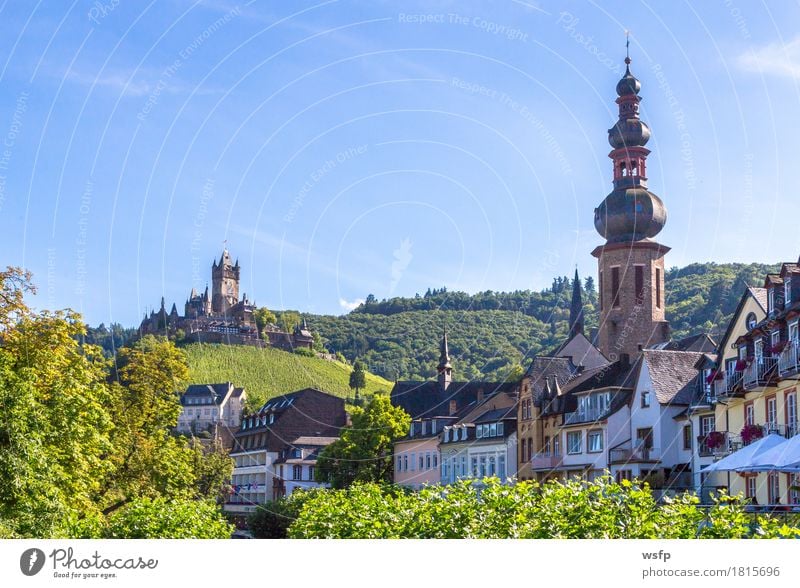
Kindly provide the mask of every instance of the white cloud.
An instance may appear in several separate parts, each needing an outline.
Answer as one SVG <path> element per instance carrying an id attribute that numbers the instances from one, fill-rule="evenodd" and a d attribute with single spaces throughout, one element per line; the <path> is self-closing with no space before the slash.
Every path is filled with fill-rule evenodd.
<path id="1" fill-rule="evenodd" d="M 356 299 L 350 302 L 343 298 L 340 298 L 339 301 L 340 307 L 344 310 L 348 312 L 352 311 L 364 302 L 364 299 Z"/>
<path id="2" fill-rule="evenodd" d="M 787 43 L 772 43 L 740 55 L 737 60 L 738 65 L 746 71 L 767 74 L 796 79 L 800 79 L 800 35 Z"/>

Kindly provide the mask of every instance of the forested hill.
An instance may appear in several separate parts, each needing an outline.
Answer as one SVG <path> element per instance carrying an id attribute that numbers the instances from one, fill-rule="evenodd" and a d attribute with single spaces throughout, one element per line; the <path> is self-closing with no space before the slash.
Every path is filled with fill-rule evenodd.
<path id="1" fill-rule="evenodd" d="M 423 379 L 433 377 L 438 358 L 438 342 L 443 326 L 447 325 L 450 348 L 456 378 L 474 378 L 501 379 L 509 374 L 518 374 L 525 357 L 552 349 L 566 337 L 572 282 L 568 277 L 555 278 L 551 287 L 540 292 L 520 291 L 507 293 L 490 291 L 473 294 L 436 289 L 410 298 L 395 298 L 378 301 L 372 296 L 351 313 L 343 316 L 313 315 L 308 317 L 311 328 L 320 333 L 326 346 L 332 351 L 341 352 L 350 360 L 359 358 L 367 364 L 369 370 L 388 379 Z M 777 266 L 758 264 L 723 264 L 705 263 L 670 269 L 666 275 L 667 313 L 675 338 L 698 332 L 708 332 L 716 339 L 725 328 L 746 286 L 762 286 L 765 273 L 776 270 Z M 593 279 L 588 278 L 581 284 L 585 306 L 587 333 L 597 325 L 597 294 Z"/>

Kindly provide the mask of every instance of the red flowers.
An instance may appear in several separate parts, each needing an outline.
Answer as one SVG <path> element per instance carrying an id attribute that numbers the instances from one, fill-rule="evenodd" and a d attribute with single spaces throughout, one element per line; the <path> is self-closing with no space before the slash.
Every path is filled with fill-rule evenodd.
<path id="1" fill-rule="evenodd" d="M 741 434 L 743 444 L 748 444 L 763 437 L 764 432 L 762 427 L 758 425 L 752 424 L 748 424 L 743 427 Z"/>
<path id="2" fill-rule="evenodd" d="M 725 440 L 725 436 L 722 432 L 718 431 L 713 431 L 708 433 L 706 437 L 706 446 L 711 450 L 719 448 L 722 446 Z"/>

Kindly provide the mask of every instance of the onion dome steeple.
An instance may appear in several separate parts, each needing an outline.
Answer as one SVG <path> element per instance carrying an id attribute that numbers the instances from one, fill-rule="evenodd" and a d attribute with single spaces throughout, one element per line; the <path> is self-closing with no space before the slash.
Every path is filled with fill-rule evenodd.
<path id="1" fill-rule="evenodd" d="M 609 155 L 613 162 L 613 190 L 595 211 L 595 228 L 610 243 L 648 240 L 657 235 L 666 223 L 667 210 L 660 198 L 647 189 L 646 159 L 650 152 L 645 146 L 651 137 L 650 128 L 639 118 L 639 110 L 641 83 L 630 71 L 630 56 L 625 58 L 626 70 L 616 87 L 619 115 L 618 120 L 608 132 L 608 140 L 613 149 Z"/>

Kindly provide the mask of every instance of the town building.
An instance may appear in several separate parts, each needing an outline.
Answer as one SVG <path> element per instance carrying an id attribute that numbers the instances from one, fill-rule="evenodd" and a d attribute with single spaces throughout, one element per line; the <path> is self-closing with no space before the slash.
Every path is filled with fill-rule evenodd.
<path id="1" fill-rule="evenodd" d="M 202 384 L 190 385 L 180 397 L 181 411 L 176 429 L 179 433 L 192 434 L 207 432 L 221 434 L 219 429 L 223 429 L 229 432 L 239 428 L 246 400 L 246 394 L 244 388 L 237 388 L 230 382 L 214 384 Z"/>
<path id="2" fill-rule="evenodd" d="M 461 477 L 475 477 L 475 470 L 469 467 L 473 453 L 477 458 L 480 467 L 480 457 L 473 451 L 467 451 L 468 446 L 475 443 L 475 426 L 492 425 L 481 419 L 496 410 L 503 410 L 503 416 L 493 415 L 496 432 L 498 423 L 503 434 L 480 439 L 478 445 L 484 446 L 487 459 L 490 452 L 494 457 L 493 475 L 503 474 L 504 479 L 516 474 L 516 407 L 519 386 L 514 382 L 453 381 L 451 360 L 446 330 L 440 342 L 440 354 L 436 381 L 397 381 L 391 392 L 392 404 L 403 408 L 412 418 L 409 434 L 394 443 L 394 483 L 417 489 L 423 486 L 451 481 Z M 456 429 L 462 431 L 471 429 L 473 437 L 469 441 L 465 436 L 463 445 L 456 446 L 450 431 Z M 456 466 L 451 466 L 451 461 L 457 454 Z M 465 460 L 462 468 L 461 458 Z"/>
<path id="3" fill-rule="evenodd" d="M 291 489 L 302 486 L 294 482 L 305 482 L 302 487 L 313 487 L 317 485 L 313 480 L 313 469 L 318 451 L 339 436 L 341 428 L 347 423 L 344 400 L 325 392 L 311 388 L 301 390 L 270 399 L 256 413 L 242 416 L 241 429 L 235 434 L 230 454 L 235 464 L 232 480 L 234 491 L 224 506 L 225 511 L 235 514 L 245 514 L 254 510 L 255 506 L 284 495 Z M 294 466 L 299 466 L 299 480 L 292 479 L 297 471 Z"/>
<path id="4" fill-rule="evenodd" d="M 268 345 L 289 351 L 299 348 L 313 349 L 313 336 L 306 323 L 305 319 L 290 332 L 285 332 L 275 325 L 267 325 L 260 334 L 254 316 L 257 306 L 245 295 L 239 298 L 241 269 L 238 259 L 234 261 L 226 247 L 218 260 L 214 260 L 211 267 L 212 286 L 210 295 L 208 285 L 202 294 L 193 288 L 185 302 L 183 315 L 179 314 L 175 302 L 167 313 L 165 300 L 162 296 L 160 309 L 144 316 L 139 328 L 141 334 L 157 334 L 174 337 L 181 330 L 186 340 L 211 343 L 244 344 L 258 346 Z"/>
<path id="5" fill-rule="evenodd" d="M 708 379 L 714 384 L 709 399 L 709 410 L 697 410 L 700 426 L 696 459 L 704 466 L 769 434 L 777 434 L 789 438 L 798 434 L 797 380 L 800 376 L 800 337 L 797 330 L 800 317 L 800 264 L 792 262 L 781 263 L 779 272 L 765 276 L 763 288 L 748 288 L 728 328 L 713 374 Z M 725 488 L 732 494 L 742 493 L 757 504 L 766 505 L 800 504 L 800 478 L 795 474 L 775 472 L 717 472 L 703 476 L 701 471 L 698 488 L 704 495 L 717 488 Z"/>

